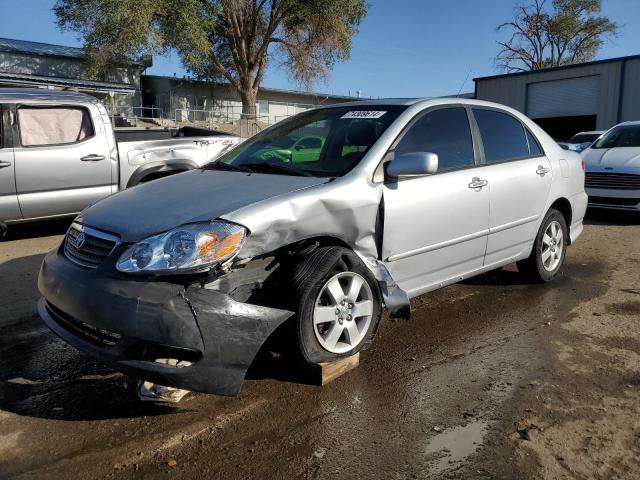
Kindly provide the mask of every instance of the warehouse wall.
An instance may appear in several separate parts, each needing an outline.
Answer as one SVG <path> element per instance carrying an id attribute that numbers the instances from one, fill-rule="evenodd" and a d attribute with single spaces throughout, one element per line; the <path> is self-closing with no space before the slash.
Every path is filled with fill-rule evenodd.
<path id="1" fill-rule="evenodd" d="M 595 75 L 599 76 L 599 90 L 597 102 L 597 129 L 606 129 L 619 122 L 625 120 L 640 119 L 640 59 L 628 59 L 624 72 L 624 82 L 622 80 L 623 60 L 612 62 L 593 64 L 568 68 L 514 75 L 496 78 L 476 79 L 477 99 L 492 101 L 510 106 L 526 114 L 527 91 L 528 85 L 533 83 L 574 78 Z M 624 83 L 624 95 L 620 103 L 620 83 Z"/>
<path id="2" fill-rule="evenodd" d="M 622 105 L 620 117 L 620 121 L 640 120 L 640 59 L 627 60 L 624 70 L 625 70 L 624 83 L 624 92 L 622 100 Z"/>

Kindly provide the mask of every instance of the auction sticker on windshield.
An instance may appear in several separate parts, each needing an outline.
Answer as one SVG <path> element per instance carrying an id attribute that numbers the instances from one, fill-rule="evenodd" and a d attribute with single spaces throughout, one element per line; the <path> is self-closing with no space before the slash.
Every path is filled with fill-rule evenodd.
<path id="1" fill-rule="evenodd" d="M 344 114 L 341 118 L 344 119 L 376 119 L 381 117 L 388 112 L 384 111 L 351 111 Z"/>

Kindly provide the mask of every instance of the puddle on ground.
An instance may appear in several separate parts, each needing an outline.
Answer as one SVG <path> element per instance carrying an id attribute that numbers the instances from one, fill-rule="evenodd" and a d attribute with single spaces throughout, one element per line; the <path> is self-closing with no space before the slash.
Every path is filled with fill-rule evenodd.
<path id="1" fill-rule="evenodd" d="M 440 473 L 455 466 L 477 450 L 480 446 L 486 433 L 489 422 L 482 420 L 478 420 L 463 426 L 453 427 L 442 432 L 436 435 L 429 440 L 425 452 L 429 457 L 433 457 L 432 471 L 435 473 Z"/>

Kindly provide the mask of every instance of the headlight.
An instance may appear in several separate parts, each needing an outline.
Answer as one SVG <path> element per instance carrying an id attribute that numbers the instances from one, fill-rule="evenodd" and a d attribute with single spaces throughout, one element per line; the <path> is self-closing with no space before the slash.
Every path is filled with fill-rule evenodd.
<path id="1" fill-rule="evenodd" d="M 238 252 L 246 236 L 246 231 L 242 226 L 220 221 L 186 225 L 156 236 L 152 236 L 129 247 L 121 256 L 117 263 L 117 269 L 122 272 L 131 273 L 147 272 L 152 273 L 175 273 L 199 271 L 203 271 L 214 265 L 229 259 Z"/>

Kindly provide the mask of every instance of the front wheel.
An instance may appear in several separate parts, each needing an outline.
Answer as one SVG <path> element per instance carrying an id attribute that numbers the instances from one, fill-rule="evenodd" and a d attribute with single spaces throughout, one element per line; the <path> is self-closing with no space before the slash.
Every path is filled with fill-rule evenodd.
<path id="1" fill-rule="evenodd" d="M 348 249 L 337 247 L 322 247 L 303 259 L 297 267 L 293 279 L 297 300 L 297 334 L 299 350 L 304 360 L 310 363 L 316 363 L 353 355 L 370 344 L 377 328 L 381 315 L 381 302 L 377 282 L 371 273 L 356 255 Z"/>
<path id="2" fill-rule="evenodd" d="M 564 262 L 566 253 L 568 234 L 566 222 L 564 217 L 558 210 L 550 209 L 544 219 L 537 234 L 530 257 L 522 261 L 517 262 L 518 270 L 536 282 L 548 282 L 554 279 L 557 275 Z"/>

